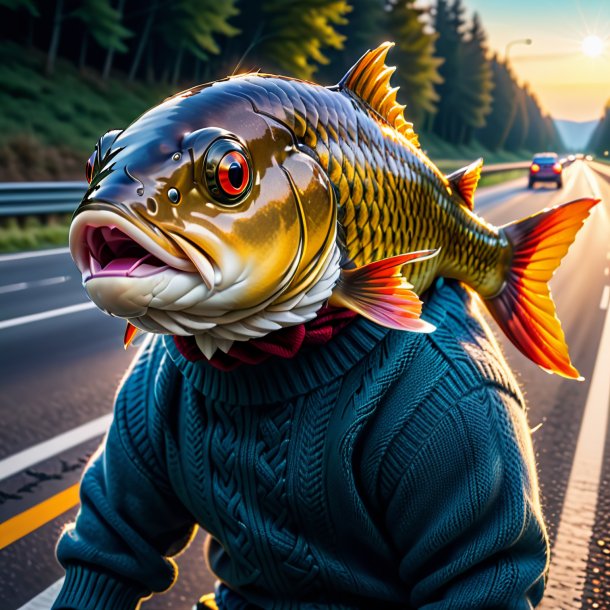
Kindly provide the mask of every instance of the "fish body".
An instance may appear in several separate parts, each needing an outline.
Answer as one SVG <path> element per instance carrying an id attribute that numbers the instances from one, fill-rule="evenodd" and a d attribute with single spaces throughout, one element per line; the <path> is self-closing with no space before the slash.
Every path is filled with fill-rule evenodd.
<path id="1" fill-rule="evenodd" d="M 546 284 L 596 200 L 579 200 L 504 227 L 495 228 L 473 212 L 473 197 L 480 173 L 481 160 L 446 178 L 422 151 L 412 125 L 407 122 L 389 80 L 393 70 L 385 65 L 389 42 L 364 55 L 335 88 L 273 75 L 249 74 L 190 89 L 148 111 L 124 131 L 109 132 L 99 142 L 89 164 L 90 189 L 76 212 L 71 231 L 71 249 L 89 295 L 101 308 L 143 330 L 193 336 L 208 357 L 217 349 L 229 351 L 234 341 L 249 341 L 284 327 L 310 321 L 325 303 L 347 307 L 385 326 L 428 333 L 434 328 L 420 319 L 420 296 L 438 276 L 460 279 L 481 296 L 504 331 L 523 353 L 548 370 L 576 378 Z"/>

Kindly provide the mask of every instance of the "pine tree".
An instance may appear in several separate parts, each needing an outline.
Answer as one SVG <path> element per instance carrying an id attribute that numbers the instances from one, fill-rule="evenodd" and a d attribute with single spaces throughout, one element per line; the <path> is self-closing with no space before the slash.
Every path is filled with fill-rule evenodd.
<path id="1" fill-rule="evenodd" d="M 486 125 L 476 132 L 476 137 L 484 146 L 493 151 L 503 149 L 515 118 L 516 112 L 516 93 L 518 88 L 508 68 L 494 56 L 491 61 L 491 65 L 493 84 L 493 99 L 490 112 L 486 119 Z"/>
<path id="2" fill-rule="evenodd" d="M 515 116 L 511 128 L 508 133 L 504 146 L 508 151 L 518 152 L 525 148 L 525 144 L 530 127 L 530 123 L 527 108 L 527 97 L 524 88 L 518 88 L 515 95 Z"/>
<path id="3" fill-rule="evenodd" d="M 606 104 L 603 114 L 591 137 L 591 139 L 587 146 L 587 148 L 596 154 L 606 159 L 608 158 L 608 152 L 610 149 L 610 99 Z"/>
<path id="4" fill-rule="evenodd" d="M 418 125 L 422 125 L 425 114 L 434 114 L 439 98 L 434 85 L 440 85 L 442 80 L 438 70 L 443 60 L 435 56 L 434 47 L 438 34 L 426 31 L 424 19 L 428 11 L 414 6 L 413 0 L 398 0 L 388 5 L 387 15 L 388 21 L 388 29 L 397 46 L 392 58 L 397 65 L 396 80 L 401 87 L 400 98 L 402 103 L 406 103 L 408 119 Z"/>
<path id="5" fill-rule="evenodd" d="M 266 0 L 261 7 L 264 18 L 258 51 L 272 64 L 284 71 L 300 78 L 311 79 L 319 64 L 326 64 L 330 61 L 324 53 L 326 47 L 342 49 L 346 38 L 336 27 L 347 24 L 346 15 L 350 12 L 351 8 L 347 0 L 294 0 L 288 3 L 284 0 Z"/>
<path id="6" fill-rule="evenodd" d="M 324 51 L 330 62 L 325 66 L 320 66 L 316 72 L 316 80 L 323 82 L 336 83 L 355 63 L 368 49 L 375 48 L 384 41 L 395 39 L 389 34 L 388 23 L 388 14 L 386 10 L 386 0 L 348 0 L 352 10 L 346 15 L 347 23 L 339 28 L 340 32 L 348 35 L 341 49 L 331 48 Z"/>
<path id="7" fill-rule="evenodd" d="M 26 10 L 31 16 L 36 17 L 40 15 L 38 8 L 36 5 L 36 0 L 0 0 L 0 7 L 6 8 L 14 11 L 22 9 Z"/>
<path id="8" fill-rule="evenodd" d="M 455 0 L 450 6 L 446 0 L 438 0 L 434 13 L 434 28 L 438 35 L 436 43 L 436 53 L 443 61 L 439 68 L 439 73 L 443 81 L 435 88 L 439 97 L 438 109 L 433 126 L 435 132 L 441 137 L 451 142 L 456 143 L 458 139 L 458 129 L 459 117 L 458 113 L 459 83 L 463 50 L 463 43 L 462 36 L 464 24 L 463 15 L 464 10 L 460 0 Z"/>
<path id="9" fill-rule="evenodd" d="M 115 52 L 124 53 L 128 50 L 124 41 L 133 35 L 131 31 L 124 27 L 122 23 L 122 14 L 117 10 L 111 7 L 107 0 L 82 0 L 79 4 L 79 8 L 70 15 L 80 20 L 84 26 L 83 42 L 79 62 L 81 69 L 84 67 L 89 33 L 99 46 L 107 50 L 111 49 Z"/>
<path id="10" fill-rule="evenodd" d="M 175 54 L 172 81 L 175 85 L 179 77 L 183 57 L 185 50 L 199 60 L 207 60 L 210 55 L 217 55 L 222 51 L 216 37 L 223 36 L 228 38 L 239 34 L 239 30 L 228 22 L 239 13 L 235 5 L 237 0 L 225 0 L 221 2 L 214 0 L 175 0 L 170 6 L 165 18 L 160 26 L 164 41 Z"/>
<path id="11" fill-rule="evenodd" d="M 457 98 L 457 118 L 459 118 L 460 127 L 458 143 L 462 144 L 471 142 L 473 130 L 484 126 L 486 118 L 491 110 L 493 83 L 492 69 L 487 56 L 486 36 L 477 13 L 475 13 L 463 44 L 457 82 L 458 93 Z"/>

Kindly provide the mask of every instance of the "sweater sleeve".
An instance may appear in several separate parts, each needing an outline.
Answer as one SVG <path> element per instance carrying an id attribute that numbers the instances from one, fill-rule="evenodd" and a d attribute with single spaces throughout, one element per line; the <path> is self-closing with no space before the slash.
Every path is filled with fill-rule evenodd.
<path id="1" fill-rule="evenodd" d="M 66 527 L 57 545 L 57 557 L 66 570 L 66 579 L 52 610 L 134 610 L 141 599 L 171 587 L 178 573 L 175 564 L 168 556 L 177 552 L 188 543 L 194 530 L 193 518 L 172 492 L 159 450 L 162 432 L 155 406 L 155 392 L 161 384 L 159 377 L 169 377 L 169 364 L 157 342 L 151 342 L 122 386 L 115 402 L 114 418 L 106 439 L 89 465 L 82 479 L 80 492 L 81 506 L 75 523 Z M 153 443 L 154 429 L 159 437 Z"/>
<path id="2" fill-rule="evenodd" d="M 517 610 L 534 608 L 542 598 L 548 558 L 548 544 L 538 496 L 537 478 L 529 429 L 522 405 L 508 392 L 491 385 L 471 391 L 432 422 L 424 441 L 408 455 L 400 455 L 400 442 L 394 443 L 395 451 L 390 460 L 397 465 L 403 457 L 409 459 L 406 469 L 399 476 L 387 505 L 386 524 L 398 552 L 400 576 L 410 592 L 410 605 L 427 610 L 501 608 Z"/>

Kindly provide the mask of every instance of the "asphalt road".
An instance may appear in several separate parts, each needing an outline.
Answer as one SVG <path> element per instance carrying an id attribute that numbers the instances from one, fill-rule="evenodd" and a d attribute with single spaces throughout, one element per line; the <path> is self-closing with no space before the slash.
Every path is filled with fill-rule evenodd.
<path id="1" fill-rule="evenodd" d="M 573 361 L 586 379 L 580 383 L 545 374 L 513 349 L 498 331 L 496 335 L 527 396 L 530 426 L 537 429 L 533 435 L 542 491 L 544 511 L 554 548 L 546 608 L 610 608 L 610 440 L 602 414 L 608 411 L 607 379 L 610 375 L 610 320 L 607 303 L 610 283 L 610 166 L 577 162 L 567 169 L 563 189 L 540 185 L 531 192 L 523 179 L 480 190 L 476 197 L 477 209 L 490 222 L 501 224 L 565 201 L 592 195 L 605 199 L 578 237 L 551 284 Z M 88 458 L 99 444 L 117 385 L 135 352 L 122 350 L 123 323 L 88 307 L 78 273 L 66 250 L 28 257 L 0 257 L 0 505 L 0 533 L 3 523 L 15 523 L 15 531 L 32 529 L 23 524 L 43 505 L 56 506 L 64 491 L 76 485 Z M 63 524 L 75 516 L 75 507 L 30 532 L 19 536 L 0 551 L 0 610 L 48 608 L 48 601 L 35 597 L 61 578 L 62 570 L 53 557 L 53 547 Z M 145 610 L 188 609 L 199 594 L 211 589 L 213 580 L 202 560 L 202 534 L 179 559 L 180 582 L 168 593 L 143 604 Z M 593 480 L 586 483 L 589 502 L 579 504 L 578 477 L 582 471 Z M 570 592 L 561 585 L 574 579 Z M 57 441 L 58 448 L 47 442 L 63 434 Z M 587 451 L 584 468 L 581 463 L 584 446 Z M 89 429 L 79 428 L 93 421 Z"/>

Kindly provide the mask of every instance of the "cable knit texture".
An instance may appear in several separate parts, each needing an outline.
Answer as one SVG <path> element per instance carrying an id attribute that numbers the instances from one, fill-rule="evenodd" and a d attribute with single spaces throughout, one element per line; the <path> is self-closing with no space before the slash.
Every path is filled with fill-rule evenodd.
<path id="1" fill-rule="evenodd" d="M 117 396 L 114 421 L 101 452 L 86 471 L 81 488 L 82 507 L 75 524 L 66 528 L 56 552 L 68 575 L 53 609 L 132 610 L 144 596 L 169 588 L 177 572 L 170 557 L 187 545 L 197 522 L 210 534 L 206 550 L 210 566 L 220 580 L 216 595 L 220 610 L 407 609 L 532 608 L 542 599 L 549 545 L 540 510 L 531 440 L 522 397 L 495 344 L 466 292 L 456 283 L 441 283 L 429 293 L 423 316 L 438 327 L 430 336 L 388 330 L 358 318 L 323 347 L 306 349 L 290 360 L 275 358 L 228 372 L 183 357 L 170 337 L 155 337 L 142 353 Z"/>

